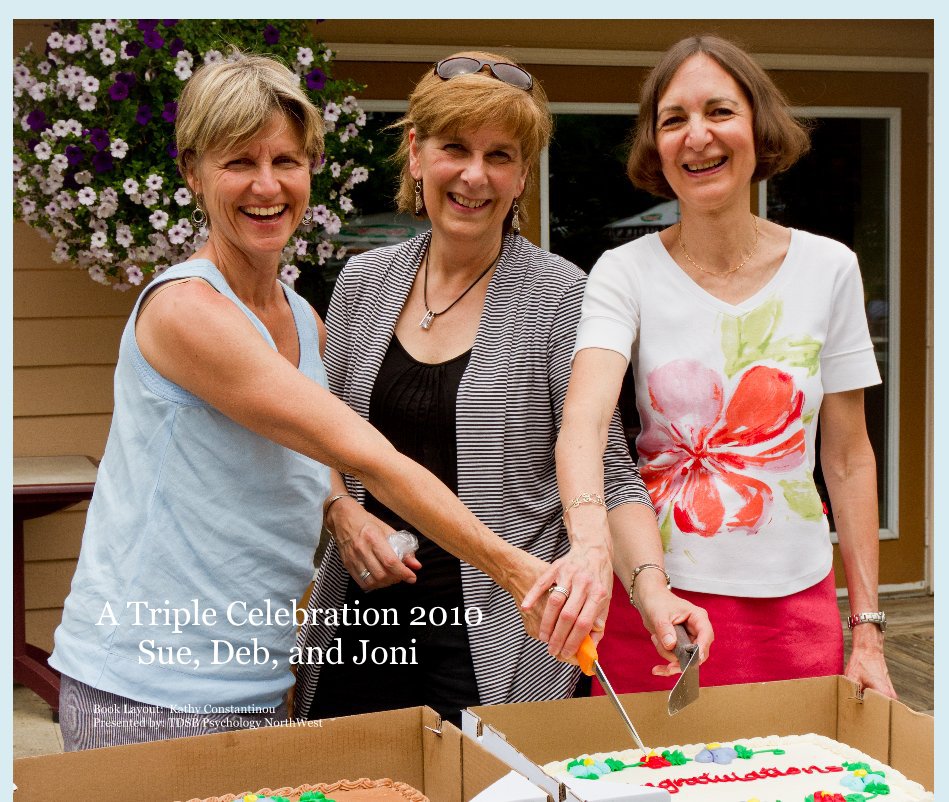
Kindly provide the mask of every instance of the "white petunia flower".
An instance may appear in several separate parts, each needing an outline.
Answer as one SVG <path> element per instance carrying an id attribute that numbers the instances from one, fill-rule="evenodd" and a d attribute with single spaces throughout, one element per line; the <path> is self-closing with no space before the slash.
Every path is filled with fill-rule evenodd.
<path id="1" fill-rule="evenodd" d="M 137 194 L 139 191 L 139 184 L 134 178 L 127 178 L 123 183 L 122 189 L 125 194 L 131 196 Z"/>
<path id="2" fill-rule="evenodd" d="M 72 35 L 67 35 L 64 40 L 63 46 L 67 53 L 73 54 L 86 50 L 88 45 L 86 38 L 80 34 L 76 34 Z"/>
<path id="3" fill-rule="evenodd" d="M 124 225 L 120 225 L 116 227 L 115 239 L 117 243 L 123 247 L 128 248 L 134 241 L 130 226 Z"/>
<path id="4" fill-rule="evenodd" d="M 314 56 L 312 49 L 307 47 L 299 47 L 297 50 L 297 62 L 306 67 L 312 63 Z"/>
<path id="5" fill-rule="evenodd" d="M 86 92 L 80 94 L 77 100 L 77 104 L 82 111 L 91 111 L 96 108 L 97 98 L 93 95 Z"/>
<path id="6" fill-rule="evenodd" d="M 90 241 L 91 246 L 95 248 L 101 248 L 105 246 L 108 242 L 107 235 L 103 232 L 96 232 L 91 236 Z"/>
<path id="7" fill-rule="evenodd" d="M 46 97 L 48 86 L 46 83 L 37 82 L 29 88 L 29 94 L 32 99 L 38 102 L 43 101 Z"/>
<path id="8" fill-rule="evenodd" d="M 21 208 L 24 214 L 31 214 L 35 212 L 37 207 L 36 202 L 29 198 L 26 198 L 21 201 Z"/>
<path id="9" fill-rule="evenodd" d="M 24 162 L 18 154 L 14 153 L 13 158 L 13 171 L 16 172 L 20 171 L 24 167 Z"/>
<path id="10" fill-rule="evenodd" d="M 87 184 L 91 182 L 93 177 L 91 172 L 87 170 L 82 171 L 78 172 L 74 175 L 74 179 L 78 184 L 83 185 Z"/>
<path id="11" fill-rule="evenodd" d="M 288 264 L 283 266 L 280 272 L 280 277 L 282 281 L 292 287 L 294 283 L 299 276 L 300 272 L 296 265 Z"/>
<path id="12" fill-rule="evenodd" d="M 190 191 L 187 187 L 180 187 L 175 192 L 173 197 L 176 203 L 180 206 L 185 206 L 190 204 L 192 200 L 192 195 Z"/>
<path id="13" fill-rule="evenodd" d="M 96 93 L 100 86 L 99 80 L 95 76 L 87 75 L 82 81 L 82 88 L 89 93 Z"/>
<path id="14" fill-rule="evenodd" d="M 49 160 L 52 154 L 52 150 L 49 144 L 45 142 L 40 142 L 35 147 L 33 151 L 35 156 L 42 161 Z"/>
<path id="15" fill-rule="evenodd" d="M 113 157 L 117 159 L 122 159 L 127 155 L 129 147 L 127 143 L 124 140 L 116 138 L 110 142 L 110 152 Z"/>
<path id="16" fill-rule="evenodd" d="M 339 198 L 339 205 L 341 209 L 345 212 L 350 212 L 353 208 L 353 204 L 350 198 L 342 194 Z"/>
<path id="17" fill-rule="evenodd" d="M 89 187 L 83 187 L 76 195 L 77 200 L 82 204 L 86 206 L 92 206 L 96 201 L 97 196 L 95 191 Z"/>
<path id="18" fill-rule="evenodd" d="M 179 61 L 175 63 L 174 71 L 175 75 L 183 82 L 192 76 L 192 71 L 191 66 L 183 61 Z"/>
<path id="19" fill-rule="evenodd" d="M 145 183 L 148 188 L 153 190 L 157 190 L 161 188 L 164 181 L 163 177 L 155 174 L 150 174 L 146 179 Z"/>
<path id="20" fill-rule="evenodd" d="M 217 50 L 211 49 L 204 54 L 203 60 L 205 64 L 217 63 L 223 60 L 223 54 Z"/>
<path id="21" fill-rule="evenodd" d="M 325 121 L 330 122 L 334 122 L 339 119 L 340 113 L 340 108 L 336 103 L 331 101 L 325 107 L 323 116 Z"/>
<path id="22" fill-rule="evenodd" d="M 109 48 L 103 48 L 100 52 L 100 60 L 104 66 L 110 66 L 115 64 L 117 57 L 115 51 Z"/>
<path id="23" fill-rule="evenodd" d="M 167 225 L 170 216 L 165 212 L 161 210 L 157 210 L 149 216 L 149 221 L 153 228 L 160 230 L 164 229 Z"/>
<path id="24" fill-rule="evenodd" d="M 125 268 L 126 277 L 129 283 L 136 286 L 140 285 L 144 278 L 144 273 L 138 266 L 130 265 Z"/>
<path id="25" fill-rule="evenodd" d="M 54 169 L 60 172 L 64 171 L 68 166 L 68 159 L 62 154 L 55 154 L 51 160 L 51 169 Z"/>
<path id="26" fill-rule="evenodd" d="M 158 204 L 160 199 L 160 196 L 158 192 L 154 190 L 148 190 L 141 194 L 141 203 L 145 206 L 149 208 Z"/>
<path id="27" fill-rule="evenodd" d="M 50 33 L 47 39 L 47 44 L 50 49 L 54 50 L 63 47 L 64 39 L 61 33 L 53 31 L 55 32 Z"/>

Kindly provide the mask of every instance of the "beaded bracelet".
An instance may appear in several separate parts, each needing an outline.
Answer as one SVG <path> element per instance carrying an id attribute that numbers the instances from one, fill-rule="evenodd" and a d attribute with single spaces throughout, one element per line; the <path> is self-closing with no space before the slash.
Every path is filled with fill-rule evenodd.
<path id="1" fill-rule="evenodd" d="M 650 568 L 656 569 L 662 572 L 666 579 L 666 585 L 667 589 L 671 589 L 672 585 L 670 576 L 661 565 L 651 563 L 646 563 L 639 566 L 632 572 L 630 584 L 628 590 L 628 596 L 631 605 L 636 606 L 634 599 L 634 588 L 637 577 L 644 570 Z"/>
<path id="2" fill-rule="evenodd" d="M 583 493 L 574 498 L 564 509 L 561 519 L 564 519 L 567 512 L 582 505 L 591 504 L 606 508 L 606 503 L 603 497 L 599 493 L 593 492 L 591 493 Z"/>

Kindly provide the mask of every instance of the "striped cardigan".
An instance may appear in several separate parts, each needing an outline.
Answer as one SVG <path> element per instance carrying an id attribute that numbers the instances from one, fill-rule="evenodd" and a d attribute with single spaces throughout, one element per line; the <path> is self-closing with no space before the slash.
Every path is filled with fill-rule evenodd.
<path id="1" fill-rule="evenodd" d="M 456 412 L 458 495 L 480 520 L 509 542 L 549 562 L 565 554 L 570 546 L 562 521 L 554 457 L 586 277 L 577 267 L 517 236 L 506 235 L 501 258 L 490 281 L 476 338 L 458 391 Z M 367 420 L 373 386 L 431 233 L 427 233 L 395 246 L 381 248 L 353 257 L 339 276 L 328 312 L 325 362 L 330 389 Z M 578 669 L 548 656 L 545 645 L 526 635 L 515 601 L 486 575 L 462 561 L 461 568 L 465 606 L 481 608 L 482 624 L 467 628 L 481 704 L 493 704 L 569 697 L 579 676 Z M 629 454 L 617 413 L 611 425 L 605 462 L 606 498 L 609 507 L 628 502 L 651 503 Z M 331 540 L 318 572 L 310 608 L 341 607 L 350 579 Z M 320 666 L 302 664 L 297 675 L 297 710 L 305 715 L 317 690 Z M 331 627 L 304 626 L 299 645 L 327 648 L 335 635 Z M 348 490 L 361 502 L 365 500 L 365 487 L 347 476 Z"/>

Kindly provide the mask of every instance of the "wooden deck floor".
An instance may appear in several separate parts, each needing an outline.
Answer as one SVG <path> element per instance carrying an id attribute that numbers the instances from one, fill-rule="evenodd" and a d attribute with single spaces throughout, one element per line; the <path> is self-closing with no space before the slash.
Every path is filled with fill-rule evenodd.
<path id="1" fill-rule="evenodd" d="M 885 652 L 889 671 L 894 687 L 903 703 L 915 710 L 932 714 L 934 707 L 934 598 L 931 594 L 900 597 L 885 597 L 880 600 L 881 607 L 887 614 L 887 624 Z M 849 655 L 850 639 L 846 621 L 849 611 L 847 600 L 843 598 L 839 604 L 845 640 L 845 652 Z"/>

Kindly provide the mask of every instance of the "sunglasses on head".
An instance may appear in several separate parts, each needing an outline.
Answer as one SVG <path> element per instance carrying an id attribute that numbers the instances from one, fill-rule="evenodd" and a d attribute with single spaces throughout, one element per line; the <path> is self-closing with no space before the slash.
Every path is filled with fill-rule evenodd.
<path id="1" fill-rule="evenodd" d="M 445 81 L 458 76 L 478 73 L 483 67 L 488 66 L 492 75 L 496 78 L 517 88 L 528 91 L 532 88 L 533 80 L 530 74 L 518 66 L 508 63 L 488 60 L 484 61 L 471 57 L 459 56 L 442 60 L 437 63 L 433 73 Z"/>

